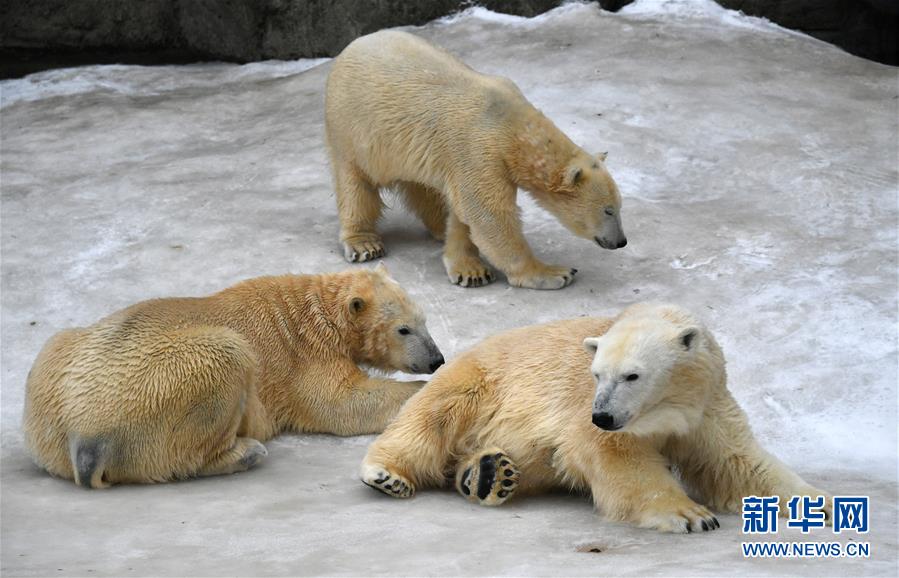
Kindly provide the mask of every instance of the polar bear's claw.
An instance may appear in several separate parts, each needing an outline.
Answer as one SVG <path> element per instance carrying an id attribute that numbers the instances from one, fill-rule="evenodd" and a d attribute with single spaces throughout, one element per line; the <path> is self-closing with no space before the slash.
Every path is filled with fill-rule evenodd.
<path id="1" fill-rule="evenodd" d="M 548 266 L 536 272 L 516 276 L 514 275 L 509 277 L 509 282 L 514 286 L 533 289 L 544 290 L 554 290 L 563 288 L 571 284 L 574 279 L 578 269 L 558 266 Z"/>
<path id="2" fill-rule="evenodd" d="M 371 238 L 348 240 L 344 242 L 344 253 L 345 259 L 349 262 L 364 262 L 383 257 L 386 253 L 384 246 L 379 238 L 375 237 Z"/>
<path id="3" fill-rule="evenodd" d="M 706 532 L 720 528 L 720 524 L 716 517 L 705 507 L 689 501 L 689 503 L 673 507 L 671 511 L 650 513 L 645 514 L 639 524 L 642 527 L 652 528 L 663 532 L 682 533 Z"/>
<path id="4" fill-rule="evenodd" d="M 450 282 L 463 287 L 478 287 L 488 285 L 495 279 L 490 269 L 477 257 L 473 256 L 467 256 L 460 258 L 451 260 L 447 258 L 443 259 Z"/>

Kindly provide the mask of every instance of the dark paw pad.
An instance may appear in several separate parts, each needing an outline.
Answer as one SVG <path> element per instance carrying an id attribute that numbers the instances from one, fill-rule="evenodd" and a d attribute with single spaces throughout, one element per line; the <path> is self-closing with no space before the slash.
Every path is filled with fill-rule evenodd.
<path id="1" fill-rule="evenodd" d="M 464 471 L 460 480 L 459 488 L 460 492 L 467 496 L 471 495 L 470 481 L 471 483 L 471 466 Z"/>
<path id="2" fill-rule="evenodd" d="M 484 505 L 498 505 L 502 503 L 512 495 L 517 487 L 519 479 L 519 473 L 516 466 L 508 456 L 500 452 L 496 453 L 485 454 L 472 459 L 468 466 L 462 473 L 459 479 L 458 488 L 463 495 Z"/>

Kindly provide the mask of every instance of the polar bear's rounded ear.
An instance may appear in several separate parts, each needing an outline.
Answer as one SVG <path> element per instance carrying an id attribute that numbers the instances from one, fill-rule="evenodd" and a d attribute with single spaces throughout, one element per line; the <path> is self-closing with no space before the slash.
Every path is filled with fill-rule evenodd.
<path id="1" fill-rule="evenodd" d="M 696 349 L 700 341 L 700 332 L 698 327 L 690 327 L 681 331 L 678 336 L 677 341 L 681 348 L 686 351 L 691 351 Z"/>
<path id="2" fill-rule="evenodd" d="M 565 174 L 563 184 L 567 187 L 571 187 L 576 186 L 581 179 L 582 175 L 582 168 L 572 165 L 567 168 Z"/>
<path id="3" fill-rule="evenodd" d="M 362 311 L 365 307 L 365 300 L 360 297 L 355 297 L 350 300 L 349 307 L 350 313 L 357 314 Z"/>
<path id="4" fill-rule="evenodd" d="M 594 354 L 597 350 L 599 342 L 599 337 L 590 337 L 592 338 L 587 338 L 583 341 L 583 345 L 586 351 Z"/>
<path id="5" fill-rule="evenodd" d="M 595 155 L 598 160 L 604 162 L 608 155 L 608 151 L 603 151 L 605 152 L 600 152 Z"/>

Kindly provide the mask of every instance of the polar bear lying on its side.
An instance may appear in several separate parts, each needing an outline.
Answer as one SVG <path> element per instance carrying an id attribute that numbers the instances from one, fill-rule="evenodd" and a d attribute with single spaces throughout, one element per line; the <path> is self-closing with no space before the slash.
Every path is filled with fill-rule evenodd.
<path id="1" fill-rule="evenodd" d="M 536 259 L 523 235 L 516 199 L 519 186 L 531 193 L 537 202 L 576 235 L 594 241 L 608 250 L 627 245 L 620 218 L 621 199 L 616 185 L 604 166 L 605 154 L 591 155 L 575 144 L 525 98 L 515 84 L 505 78 L 477 73 L 452 55 L 411 34 L 387 30 L 355 39 L 335 60 L 327 81 L 325 122 L 345 255 L 348 261 L 366 261 L 384 255 L 384 247 L 376 228 L 382 206 L 379 188 L 396 189 L 407 206 L 420 217 L 435 238 L 445 240 L 443 263 L 451 282 L 470 287 L 489 283 L 493 278 L 481 255 L 505 274 L 511 285 L 537 289 L 559 289 L 572 282 L 576 270 L 566 266 L 550 266 Z"/>
<path id="2" fill-rule="evenodd" d="M 441 486 L 454 471 L 455 486 L 465 497 L 485 505 L 498 505 L 516 494 L 540 492 L 556 488 L 590 491 L 598 508 L 608 517 L 663 531 L 713 530 L 720 524 L 709 509 L 736 513 L 744 496 L 778 495 L 783 505 L 794 495 L 824 496 L 760 447 L 753 436 L 746 417 L 726 387 L 725 360 L 713 336 L 685 311 L 669 305 L 640 305 L 629 307 L 616 319 L 582 318 L 522 328 L 493 336 L 441 369 L 423 390 L 414 395 L 369 450 L 360 470 L 363 482 L 395 497 L 411 497 L 416 487 Z M 685 487 L 702 503 L 688 497 Z M 829 518 L 831 504 L 829 498 L 825 510 Z"/>

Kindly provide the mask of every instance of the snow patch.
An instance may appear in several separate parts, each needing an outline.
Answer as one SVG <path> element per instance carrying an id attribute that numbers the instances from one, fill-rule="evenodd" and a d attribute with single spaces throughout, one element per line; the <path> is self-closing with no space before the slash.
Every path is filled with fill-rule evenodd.
<path id="1" fill-rule="evenodd" d="M 717 24 L 759 32 L 770 33 L 774 32 L 791 34 L 809 38 L 807 35 L 784 28 L 766 19 L 747 15 L 742 12 L 724 8 L 712 0 L 637 0 L 619 10 L 617 14 L 628 17 L 657 19 L 661 17 L 668 19 L 691 20 L 708 20 Z"/>
<path id="2" fill-rule="evenodd" d="M 59 96 L 69 96 L 94 92 L 108 92 L 131 96 L 157 95 L 185 88 L 212 88 L 234 83 L 273 79 L 299 74 L 330 60 L 326 58 L 286 61 L 272 60 L 241 65 L 224 63 L 206 63 L 178 66 L 99 65 L 51 70 L 32 74 L 20 79 L 0 81 L 0 108 L 22 102 L 36 101 Z"/>
<path id="3" fill-rule="evenodd" d="M 699 261 L 690 262 L 688 255 L 680 255 L 671 261 L 669 265 L 672 269 L 683 270 L 691 270 L 711 264 L 716 259 L 713 257 Z"/>
<path id="4" fill-rule="evenodd" d="M 724 8 L 712 0 L 637 0 L 615 12 L 614 16 L 623 16 L 627 19 L 648 19 L 704 20 L 717 25 L 765 33 L 784 33 L 811 39 L 805 34 L 781 27 L 764 18 L 747 15 L 740 11 Z M 595 3 L 572 1 L 533 17 L 526 17 L 495 12 L 480 6 L 475 6 L 437 20 L 437 25 L 449 25 L 475 21 L 530 28 L 569 16 L 583 17 L 603 12 Z"/>
<path id="5" fill-rule="evenodd" d="M 568 2 L 556 8 L 530 18 L 516 15 L 495 12 L 480 6 L 475 6 L 437 20 L 435 23 L 441 25 L 449 25 L 462 23 L 468 21 L 475 20 L 505 25 L 530 26 L 535 26 L 554 19 L 560 16 L 572 14 L 582 14 L 588 12 L 598 12 L 596 5 L 592 3 L 582 2 Z"/>

